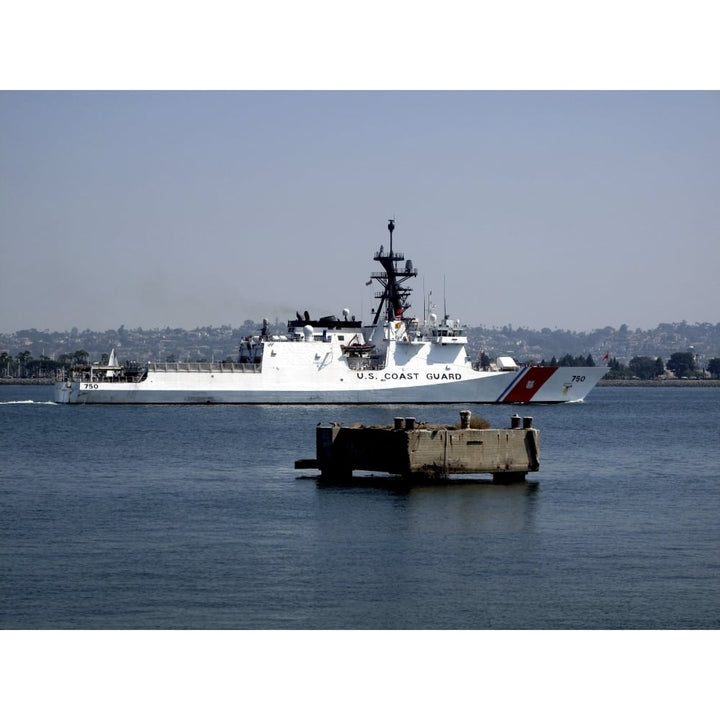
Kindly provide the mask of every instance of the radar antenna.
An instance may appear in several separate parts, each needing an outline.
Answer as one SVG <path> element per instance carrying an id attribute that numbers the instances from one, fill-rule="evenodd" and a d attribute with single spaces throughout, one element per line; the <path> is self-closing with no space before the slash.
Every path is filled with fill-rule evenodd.
<path id="1" fill-rule="evenodd" d="M 374 295 L 380 300 L 372 325 L 377 325 L 385 306 L 387 320 L 392 321 L 402 317 L 404 312 L 410 307 L 408 298 L 412 289 L 402 286 L 408 279 L 417 275 L 417 271 L 410 261 L 404 263 L 405 258 L 403 254 L 394 252 L 392 245 L 392 235 L 395 228 L 394 218 L 389 220 L 388 227 L 390 234 L 390 253 L 384 253 L 382 247 L 375 256 L 375 260 L 379 261 L 383 267 L 383 272 L 373 273 L 371 278 L 376 280 L 383 286 L 383 290 Z"/>

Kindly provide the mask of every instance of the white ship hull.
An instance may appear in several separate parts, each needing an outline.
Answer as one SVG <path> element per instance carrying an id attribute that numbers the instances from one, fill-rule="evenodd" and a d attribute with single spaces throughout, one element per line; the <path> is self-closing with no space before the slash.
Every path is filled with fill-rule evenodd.
<path id="1" fill-rule="evenodd" d="M 474 370 L 470 364 L 427 363 L 418 358 L 401 365 L 390 364 L 379 370 L 359 370 L 348 368 L 344 356 L 333 357 L 333 343 L 300 343 L 310 367 L 283 362 L 283 350 L 298 350 L 294 343 L 278 343 L 275 357 L 277 364 L 265 361 L 261 371 L 238 365 L 209 364 L 153 364 L 142 382 L 71 380 L 55 383 L 55 401 L 62 403 L 148 404 L 413 404 L 482 403 L 540 403 L 582 401 L 607 370 L 601 367 L 548 367 L 532 366 L 509 372 Z M 273 343 L 268 343 L 264 353 L 272 355 Z"/>

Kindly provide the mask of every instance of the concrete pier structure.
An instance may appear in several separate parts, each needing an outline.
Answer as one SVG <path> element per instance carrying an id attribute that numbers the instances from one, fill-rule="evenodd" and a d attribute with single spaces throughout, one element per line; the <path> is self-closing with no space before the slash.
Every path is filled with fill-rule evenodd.
<path id="1" fill-rule="evenodd" d="M 532 427 L 532 418 L 524 418 L 512 417 L 510 428 L 474 429 L 470 427 L 470 411 L 462 411 L 460 424 L 458 428 L 416 422 L 416 418 L 395 418 L 393 426 L 386 427 L 344 426 L 338 423 L 316 427 L 316 458 L 312 460 L 298 460 L 295 464 L 296 469 L 319 467 L 323 478 L 348 479 L 354 470 L 383 472 L 409 479 L 444 480 L 453 475 L 491 473 L 494 483 L 525 482 L 527 473 L 539 470 L 539 431 Z"/>

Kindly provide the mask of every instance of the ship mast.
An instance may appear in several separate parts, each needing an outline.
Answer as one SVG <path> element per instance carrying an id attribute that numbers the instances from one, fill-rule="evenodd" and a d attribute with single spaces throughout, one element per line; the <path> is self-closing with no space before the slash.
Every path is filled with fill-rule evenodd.
<path id="1" fill-rule="evenodd" d="M 390 236 L 390 248 L 389 253 L 384 252 L 383 245 L 373 258 L 380 263 L 385 271 L 372 273 L 371 278 L 377 280 L 384 289 L 374 295 L 380 301 L 372 325 L 377 325 L 384 308 L 386 321 L 391 321 L 402 318 L 405 311 L 412 305 L 407 301 L 412 288 L 402 286 L 408 279 L 417 275 L 417 270 L 413 268 L 412 262 L 408 260 L 403 267 L 398 267 L 397 263 L 403 263 L 404 255 L 393 251 L 393 232 L 395 228 L 394 219 L 390 219 L 388 225 Z"/>

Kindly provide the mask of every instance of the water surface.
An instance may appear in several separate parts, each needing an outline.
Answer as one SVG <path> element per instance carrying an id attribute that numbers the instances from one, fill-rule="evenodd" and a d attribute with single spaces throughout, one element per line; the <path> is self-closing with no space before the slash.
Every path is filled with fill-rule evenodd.
<path id="1" fill-rule="evenodd" d="M 715 388 L 596 388 L 583 404 L 527 407 L 467 406 L 497 426 L 508 426 L 511 413 L 531 414 L 541 433 L 540 471 L 528 476 L 533 482 L 512 487 L 480 483 L 410 488 L 369 483 L 350 487 L 318 482 L 312 472 L 293 470 L 295 459 L 314 456 L 314 430 L 318 422 L 391 423 L 395 415 L 454 424 L 462 407 L 64 406 L 49 403 L 49 387 L 0 386 L 0 511 L 2 515 L 0 628 L 407 629 L 720 628 L 720 391 Z"/>

